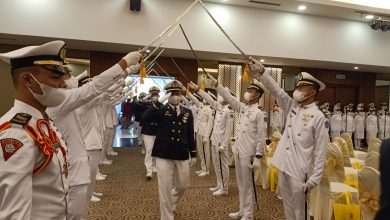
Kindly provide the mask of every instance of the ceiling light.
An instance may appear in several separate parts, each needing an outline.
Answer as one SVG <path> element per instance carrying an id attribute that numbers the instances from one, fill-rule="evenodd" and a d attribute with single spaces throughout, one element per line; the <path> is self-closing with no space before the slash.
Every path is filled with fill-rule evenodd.
<path id="1" fill-rule="evenodd" d="M 261 59 L 260 62 L 265 62 L 265 60 L 263 59 Z"/>
<path id="2" fill-rule="evenodd" d="M 374 15 L 369 15 L 371 14 L 367 15 L 366 14 L 365 18 L 370 20 L 373 19 L 374 19 Z"/>
<path id="3" fill-rule="evenodd" d="M 150 53 L 151 51 L 150 50 L 146 50 L 146 53 Z"/>
<path id="4" fill-rule="evenodd" d="M 229 0 L 222 0 L 222 2 L 227 2 Z"/>
<path id="5" fill-rule="evenodd" d="M 355 65 L 354 69 L 357 70 L 360 68 L 356 66 Z"/>
<path id="6" fill-rule="evenodd" d="M 304 5 L 300 5 L 299 7 L 298 5 L 298 10 L 302 11 L 306 10 L 306 6 Z"/>

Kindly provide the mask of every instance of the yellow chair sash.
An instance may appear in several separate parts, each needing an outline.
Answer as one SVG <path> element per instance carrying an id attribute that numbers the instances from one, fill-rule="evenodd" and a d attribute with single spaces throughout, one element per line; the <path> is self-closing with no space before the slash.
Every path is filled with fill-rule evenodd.
<path id="1" fill-rule="evenodd" d="M 277 179 L 277 168 L 275 166 L 271 166 L 269 173 L 270 185 L 270 191 L 272 192 L 276 191 Z"/>
<path id="2" fill-rule="evenodd" d="M 367 206 L 372 212 L 377 212 L 379 210 L 380 206 L 379 200 L 378 196 L 376 196 L 368 192 L 364 192 L 360 197 L 361 197 L 361 202 Z"/>
<path id="3" fill-rule="evenodd" d="M 352 196 L 351 192 L 347 191 L 341 193 L 340 197 L 333 203 L 333 207 L 335 220 L 360 220 L 360 206 L 357 204 L 353 204 L 351 200 L 352 200 Z M 341 203 L 342 198 L 345 198 L 345 203 Z"/>

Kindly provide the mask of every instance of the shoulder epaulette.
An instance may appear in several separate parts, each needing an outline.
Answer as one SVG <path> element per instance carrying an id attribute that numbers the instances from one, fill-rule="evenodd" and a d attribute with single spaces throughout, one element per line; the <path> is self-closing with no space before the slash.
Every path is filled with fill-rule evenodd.
<path id="1" fill-rule="evenodd" d="M 18 124 L 23 126 L 28 124 L 29 120 L 33 117 L 32 116 L 26 113 L 18 113 L 9 121 L 12 123 Z"/>

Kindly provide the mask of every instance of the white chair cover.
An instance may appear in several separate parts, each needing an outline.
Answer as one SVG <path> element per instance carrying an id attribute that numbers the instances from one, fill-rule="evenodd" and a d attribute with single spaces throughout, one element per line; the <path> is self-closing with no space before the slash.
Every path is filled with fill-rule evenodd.
<path id="1" fill-rule="evenodd" d="M 349 154 L 349 156 L 353 158 L 355 156 L 354 153 L 354 149 L 352 140 L 349 134 L 347 133 L 343 133 L 339 136 L 347 143 Z"/>
<path id="2" fill-rule="evenodd" d="M 354 150 L 354 158 L 360 159 L 361 160 L 365 160 L 366 156 L 367 156 L 367 152 L 362 151 L 358 150 Z"/>
<path id="3" fill-rule="evenodd" d="M 365 166 L 375 168 L 373 169 L 379 170 L 379 167 L 380 157 L 379 153 L 375 152 L 376 151 L 373 151 L 369 152 L 365 160 Z"/>
<path id="4" fill-rule="evenodd" d="M 365 220 L 373 220 L 376 214 L 380 207 L 379 203 L 380 191 L 380 175 L 379 171 L 371 167 L 366 166 L 360 171 L 358 175 L 359 181 L 359 188 L 361 205 L 362 219 Z"/>
<path id="5" fill-rule="evenodd" d="M 368 151 L 367 151 L 368 153 L 373 151 L 379 153 L 380 153 L 380 149 L 381 143 L 375 142 L 370 142 L 368 147 Z"/>

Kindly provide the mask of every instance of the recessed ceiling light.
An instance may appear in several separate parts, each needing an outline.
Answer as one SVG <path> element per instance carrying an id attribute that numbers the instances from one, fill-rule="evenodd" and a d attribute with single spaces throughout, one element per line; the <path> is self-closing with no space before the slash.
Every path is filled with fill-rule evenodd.
<path id="1" fill-rule="evenodd" d="M 307 7 L 304 5 L 300 5 L 299 7 L 298 5 L 298 10 L 302 11 L 306 10 Z"/>
<path id="2" fill-rule="evenodd" d="M 265 62 L 265 60 L 263 59 L 261 59 L 260 62 Z"/>
<path id="3" fill-rule="evenodd" d="M 370 20 L 374 18 L 374 16 L 369 14 L 370 15 L 366 15 L 365 17 L 366 19 L 370 19 Z"/>
<path id="4" fill-rule="evenodd" d="M 230 0 L 222 0 L 222 2 L 226 2 Z"/>
<path id="5" fill-rule="evenodd" d="M 146 53 L 150 53 L 151 51 L 150 50 L 146 50 Z"/>
<path id="6" fill-rule="evenodd" d="M 355 65 L 354 69 L 357 70 L 360 68 L 356 66 Z"/>

